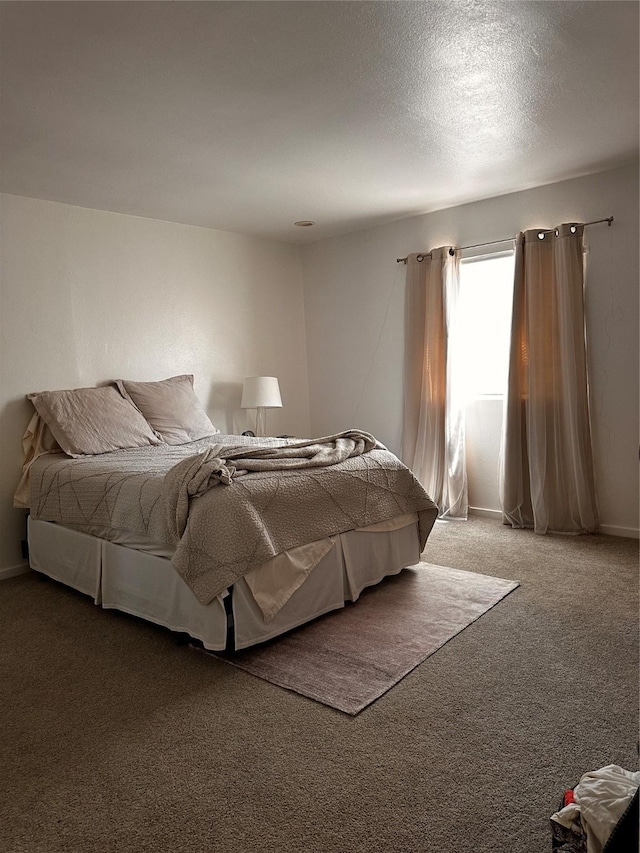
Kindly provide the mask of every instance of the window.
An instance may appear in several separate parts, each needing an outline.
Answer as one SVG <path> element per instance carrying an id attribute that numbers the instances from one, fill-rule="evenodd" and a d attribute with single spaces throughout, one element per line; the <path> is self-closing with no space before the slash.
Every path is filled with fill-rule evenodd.
<path id="1" fill-rule="evenodd" d="M 459 309 L 461 340 L 465 369 L 467 398 L 504 395 L 507 384 L 514 270 L 514 253 L 511 251 L 462 259 L 460 263 L 460 300 Z"/>

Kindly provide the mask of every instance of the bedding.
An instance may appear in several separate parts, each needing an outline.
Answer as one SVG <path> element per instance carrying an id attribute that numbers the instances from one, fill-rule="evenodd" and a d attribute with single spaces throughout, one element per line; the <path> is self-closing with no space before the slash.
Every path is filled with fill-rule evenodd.
<path id="1" fill-rule="evenodd" d="M 62 449 L 53 436 L 50 429 L 37 412 L 34 413 L 22 437 L 23 462 L 21 479 L 14 495 L 13 506 L 17 508 L 29 508 L 29 478 L 31 465 L 41 455 L 51 453 L 61 453 Z"/>
<path id="2" fill-rule="evenodd" d="M 193 375 L 179 375 L 161 381 L 145 382 L 116 379 L 116 384 L 122 395 L 133 404 L 164 442 L 171 445 L 188 443 L 198 439 L 216 434 L 220 431 L 213 425 L 195 394 L 193 387 Z"/>
<path id="3" fill-rule="evenodd" d="M 411 473 L 396 457 L 365 434 L 350 433 L 311 442 L 219 435 L 183 445 L 164 445 L 118 450 L 105 454 L 72 459 L 57 455 L 41 455 L 31 466 L 31 518 L 53 522 L 88 533 L 97 526 L 114 534 L 124 530 L 176 548 L 172 563 L 200 603 L 207 604 L 242 577 L 284 551 L 416 511 L 421 549 L 437 516 L 437 508 Z M 228 485 L 201 476 L 203 461 L 215 458 L 235 468 Z M 186 490 L 189 512 L 182 531 L 172 533 L 169 522 Z M 195 466 L 193 479 L 208 486 L 189 495 L 189 480 L 179 475 L 186 468 Z M 332 455 L 341 461 L 321 466 L 308 464 L 314 455 L 322 460 Z M 362 450 L 355 455 L 347 453 L 349 441 Z M 248 466 L 266 466 L 267 470 L 248 470 Z"/>

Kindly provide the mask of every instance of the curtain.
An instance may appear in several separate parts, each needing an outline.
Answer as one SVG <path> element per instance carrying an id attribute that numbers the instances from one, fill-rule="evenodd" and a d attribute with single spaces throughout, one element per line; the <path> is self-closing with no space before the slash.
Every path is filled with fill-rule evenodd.
<path id="1" fill-rule="evenodd" d="M 553 232 L 527 231 L 517 236 L 516 247 L 512 329 L 509 370 L 501 453 L 500 494 L 504 522 L 519 528 L 532 528 L 537 532 L 589 533 L 597 531 L 599 524 L 594 480 L 590 429 L 584 307 L 583 225 L 564 224 Z"/>
<path id="2" fill-rule="evenodd" d="M 410 255 L 407 260 L 407 273 L 405 303 L 404 405 L 402 459 L 414 473 L 438 507 L 440 518 L 467 518 L 468 506 L 464 435 L 464 412 L 460 368 L 461 353 L 456 340 L 456 319 L 459 297 L 459 259 L 450 253 L 450 246 L 433 250 L 429 255 Z"/>

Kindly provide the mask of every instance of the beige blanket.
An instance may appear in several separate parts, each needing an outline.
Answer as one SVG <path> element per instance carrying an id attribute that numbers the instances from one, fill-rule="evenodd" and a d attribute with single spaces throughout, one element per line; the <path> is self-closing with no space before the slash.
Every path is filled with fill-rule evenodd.
<path id="1" fill-rule="evenodd" d="M 201 603 L 207 603 L 251 569 L 261 565 L 276 555 L 306 543 L 414 511 L 418 512 L 421 546 L 425 544 L 438 510 L 411 472 L 392 454 L 378 445 L 369 450 L 371 437 L 350 433 L 332 437 L 333 442 L 298 442 L 219 435 L 186 445 L 139 448 L 78 459 L 49 454 L 36 459 L 31 469 L 31 509 L 33 518 L 57 522 L 87 532 L 97 525 L 144 534 L 155 541 L 173 544 L 182 528 L 172 562 Z M 211 488 L 222 468 L 213 458 L 224 462 L 229 484 Z M 284 455 L 265 451 L 287 445 Z M 331 464 L 313 465 L 332 458 L 341 460 Z M 249 470 L 249 466 L 264 467 L 268 470 Z M 271 462 L 282 455 L 275 469 Z"/>

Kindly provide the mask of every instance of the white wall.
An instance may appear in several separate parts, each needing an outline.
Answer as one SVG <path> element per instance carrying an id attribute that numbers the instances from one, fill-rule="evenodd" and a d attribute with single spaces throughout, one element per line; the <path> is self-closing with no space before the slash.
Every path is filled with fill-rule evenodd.
<path id="1" fill-rule="evenodd" d="M 401 449 L 404 265 L 395 262 L 406 254 L 448 244 L 462 246 L 509 237 L 523 229 L 553 226 L 565 221 L 586 221 L 614 215 L 614 226 L 599 225 L 585 230 L 588 247 L 587 311 L 593 430 L 598 495 L 604 531 L 631 535 L 638 527 L 638 171 L 635 165 L 411 218 L 380 227 L 312 244 L 302 249 L 312 433 L 323 434 L 355 426 L 371 431 L 397 453 Z M 494 452 L 498 435 L 491 435 L 485 447 L 474 448 L 476 477 L 487 477 L 486 453 Z M 483 502 L 494 500 L 493 509 L 498 509 L 495 482 L 476 481 L 471 487 Z"/>
<path id="2" fill-rule="evenodd" d="M 252 425 L 255 413 L 239 409 L 242 377 L 254 374 L 276 375 L 279 379 L 285 408 L 268 412 L 268 431 L 307 435 L 309 431 L 308 395 L 302 290 L 298 250 L 291 246 L 231 233 L 73 207 L 50 202 L 5 195 L 0 197 L 2 234 L 0 324 L 0 570 L 20 563 L 19 542 L 24 535 L 24 512 L 11 508 L 12 495 L 19 478 L 21 462 L 20 438 L 33 410 L 24 395 L 32 391 L 89 386 L 117 377 L 152 381 L 181 373 L 194 373 L 195 390 L 221 432 L 236 433 Z"/>

